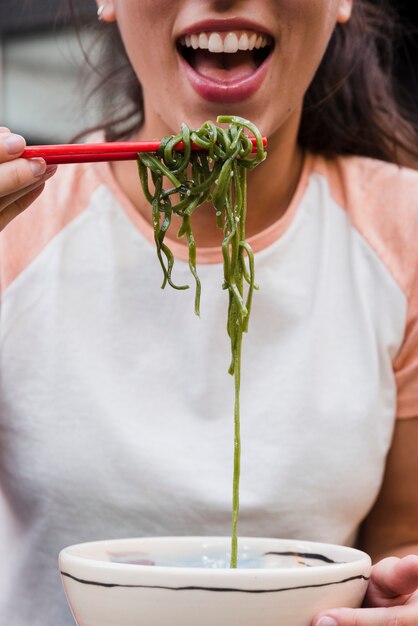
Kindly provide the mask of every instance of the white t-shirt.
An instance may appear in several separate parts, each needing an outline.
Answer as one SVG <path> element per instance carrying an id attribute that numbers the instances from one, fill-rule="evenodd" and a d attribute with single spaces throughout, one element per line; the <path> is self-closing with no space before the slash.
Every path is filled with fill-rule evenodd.
<path id="1" fill-rule="evenodd" d="M 223 289 L 220 250 L 202 250 L 198 268 L 202 283 L 201 319 L 194 316 L 193 291 L 160 290 L 162 279 L 150 228 L 120 191 L 107 164 L 63 166 L 38 201 L 3 232 L 1 241 L 0 486 L 0 624 L 6 626 L 69 626 L 73 623 L 58 576 L 57 555 L 64 546 L 87 540 L 134 536 L 230 533 L 233 442 L 233 380 L 227 373 L 230 357 L 226 326 L 227 294 Z M 251 241 L 256 253 L 256 281 L 261 289 L 255 293 L 249 333 L 244 336 L 242 374 L 242 469 L 240 535 L 292 537 L 350 544 L 378 494 L 396 417 L 418 416 L 418 173 L 369 159 L 352 157 L 329 161 L 308 154 L 295 196 L 284 218 Z M 194 286 L 180 243 L 170 244 L 176 256 L 174 280 Z"/>

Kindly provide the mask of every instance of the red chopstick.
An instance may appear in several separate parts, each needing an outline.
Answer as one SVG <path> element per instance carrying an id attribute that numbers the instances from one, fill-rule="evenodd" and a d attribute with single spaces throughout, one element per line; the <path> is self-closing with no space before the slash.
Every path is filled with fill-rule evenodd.
<path id="1" fill-rule="evenodd" d="M 49 164 L 58 164 L 87 162 L 108 161 L 137 160 L 138 152 L 156 152 L 160 145 L 160 141 L 147 141 L 143 142 L 118 142 L 83 144 L 69 144 L 29 146 L 23 151 L 22 158 L 43 158 Z M 181 150 L 184 148 L 183 141 L 178 143 L 175 150 Z M 256 152 L 256 138 L 250 137 L 254 147 L 252 152 Z M 192 144 L 192 150 L 203 150 L 198 145 Z M 263 136 L 263 144 L 265 148 L 267 144 L 267 139 Z"/>

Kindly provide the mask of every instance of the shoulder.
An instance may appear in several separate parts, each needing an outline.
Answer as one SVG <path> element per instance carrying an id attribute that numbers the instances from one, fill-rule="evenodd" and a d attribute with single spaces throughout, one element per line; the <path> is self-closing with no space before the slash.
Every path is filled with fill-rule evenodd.
<path id="1" fill-rule="evenodd" d="M 366 241 L 391 273 L 406 295 L 410 293 L 418 261 L 418 171 L 367 157 L 351 156 L 341 156 L 334 159 L 315 157 L 314 172 L 326 178 L 330 195 L 335 203 L 345 211 L 353 227 Z"/>
<path id="2" fill-rule="evenodd" d="M 1 282 L 2 292 L 19 276 L 44 249 L 49 243 L 63 232 L 67 226 L 81 215 L 88 207 L 94 191 L 104 183 L 100 168 L 91 164 L 61 165 L 54 177 L 47 183 L 43 192 L 33 204 L 7 226 L 1 234 L 0 262 Z"/>
<path id="3" fill-rule="evenodd" d="M 380 209 L 395 217 L 397 212 L 392 209 L 396 206 L 401 210 L 414 214 L 418 212 L 418 198 L 416 194 L 418 187 L 418 171 L 405 167 L 371 158 L 358 156 L 340 156 L 333 159 L 327 159 L 318 155 L 315 160 L 314 170 L 323 174 L 329 181 L 331 191 L 336 201 L 349 211 L 355 211 L 360 201 L 367 201 L 367 210 Z"/>

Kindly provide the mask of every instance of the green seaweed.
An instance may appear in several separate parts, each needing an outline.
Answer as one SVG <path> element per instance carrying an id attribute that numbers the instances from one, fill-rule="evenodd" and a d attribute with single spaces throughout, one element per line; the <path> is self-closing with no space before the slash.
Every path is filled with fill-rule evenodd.
<path id="1" fill-rule="evenodd" d="M 216 121 L 221 124 L 229 124 L 228 128 L 221 128 L 209 120 L 196 130 L 191 130 L 183 123 L 179 134 L 163 138 L 156 156 L 145 153 L 138 153 L 138 167 L 140 180 L 146 198 L 151 205 L 155 240 L 158 258 L 163 272 L 162 289 L 169 283 L 174 289 L 187 289 L 188 285 L 177 286 L 172 280 L 174 256 L 165 242 L 165 237 L 170 227 L 173 214 L 178 215 L 183 221 L 177 236 L 186 238 L 189 254 L 189 267 L 195 282 L 195 312 L 199 316 L 201 288 L 196 266 L 196 246 L 192 229 L 193 213 L 202 203 L 210 201 L 214 207 L 217 226 L 223 231 L 222 249 L 224 276 L 223 289 L 227 290 L 229 297 L 227 327 L 231 348 L 231 361 L 228 372 L 234 376 L 235 399 L 234 408 L 234 459 L 232 513 L 231 568 L 237 568 L 240 465 L 241 459 L 240 416 L 240 386 L 242 341 L 243 333 L 247 332 L 255 283 L 253 251 L 245 238 L 245 227 L 247 208 L 247 170 L 254 168 L 267 157 L 260 132 L 250 121 L 236 116 L 219 116 Z M 256 151 L 253 153 L 253 145 L 244 130 L 248 131 L 256 138 Z M 149 172 L 155 191 L 149 190 Z M 164 189 L 164 179 L 171 183 L 171 187 Z M 181 141 L 184 145 L 181 151 L 176 148 Z M 172 196 L 177 196 L 178 200 L 173 205 Z M 201 149 L 192 149 L 192 144 Z"/>

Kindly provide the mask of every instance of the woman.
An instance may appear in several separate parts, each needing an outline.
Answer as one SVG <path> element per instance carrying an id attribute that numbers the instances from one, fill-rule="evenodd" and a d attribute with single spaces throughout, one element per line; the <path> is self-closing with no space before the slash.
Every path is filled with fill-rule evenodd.
<path id="1" fill-rule="evenodd" d="M 242 391 L 242 465 L 240 534 L 293 537 L 357 545 L 371 554 L 375 563 L 364 608 L 332 610 L 313 617 L 313 626 L 378 626 L 418 623 L 418 503 L 415 491 L 418 466 L 414 445 L 418 438 L 418 246 L 418 174 L 402 166 L 417 158 L 414 131 L 395 107 L 379 27 L 381 11 L 360 0 L 206 0 L 103 0 L 97 7 L 115 60 L 119 31 L 125 52 L 107 103 L 122 92 L 131 98 L 132 110 L 125 109 L 106 126 L 107 138 L 153 139 L 177 132 L 184 120 L 193 128 L 223 113 L 248 117 L 268 138 L 268 161 L 249 174 L 247 235 L 256 253 L 256 276 L 261 290 L 255 296 L 250 331 L 244 345 Z M 1 493 L 1 616 L 13 626 L 70 624 L 55 565 L 56 554 L 65 545 L 83 540 L 150 534 L 229 534 L 233 390 L 226 374 L 228 357 L 219 234 L 209 206 L 196 212 L 194 223 L 202 288 L 202 321 L 194 319 L 191 297 L 174 290 L 159 292 L 160 274 L 153 247 L 150 210 L 140 190 L 134 164 L 63 166 L 41 196 L 45 181 L 56 171 L 42 162 L 19 159 L 25 142 L 4 129 L 0 135 L 0 191 L 2 198 L 2 347 L 0 467 Z M 177 282 L 188 282 L 185 242 L 171 240 Z"/>

